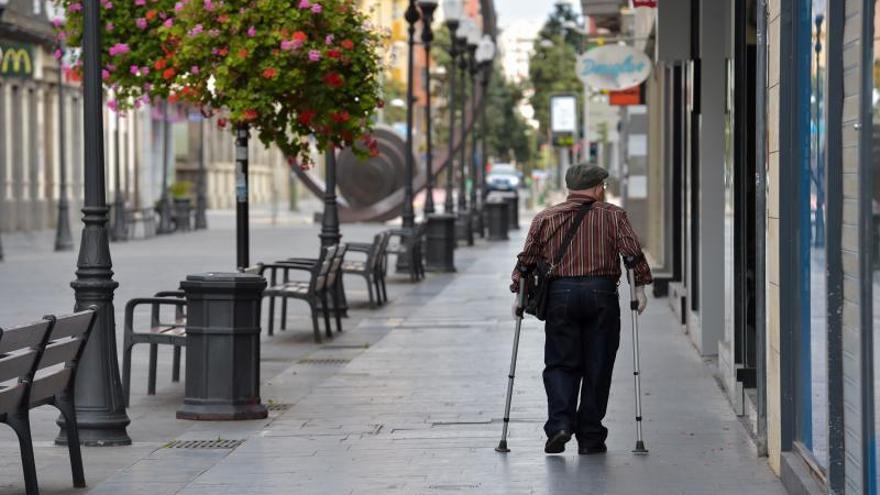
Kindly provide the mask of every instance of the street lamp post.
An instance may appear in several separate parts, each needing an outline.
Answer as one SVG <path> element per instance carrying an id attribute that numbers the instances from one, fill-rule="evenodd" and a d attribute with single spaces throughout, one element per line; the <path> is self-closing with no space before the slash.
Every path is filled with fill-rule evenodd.
<path id="1" fill-rule="evenodd" d="M 63 67 L 59 60 L 58 77 L 58 96 L 59 106 L 58 110 L 59 146 L 59 197 L 57 211 L 57 219 L 55 243 L 54 251 L 67 251 L 73 249 L 73 244 L 69 216 L 69 207 L 67 191 L 66 156 L 66 124 Z M 2 249 L 0 249 L 0 259 L 2 259 Z M 63 44 L 61 48 L 63 53 Z"/>
<path id="2" fill-rule="evenodd" d="M 206 175 L 205 152 L 205 120 L 203 116 L 198 116 L 200 142 L 199 149 L 199 160 L 198 169 L 196 206 L 195 229 L 207 229 L 206 209 L 207 205 L 206 196 Z"/>
<path id="3" fill-rule="evenodd" d="M 92 306 L 97 307 L 97 314 L 92 333 L 81 359 L 76 377 L 76 413 L 81 444 L 101 446 L 131 445 L 131 440 L 125 430 L 130 421 L 126 414 L 118 366 L 113 298 L 118 283 L 114 280 L 107 227 L 108 213 L 104 167 L 102 104 L 100 20 L 100 4 L 98 0 L 85 0 L 84 5 L 83 53 L 84 164 L 85 168 L 83 227 L 75 281 L 70 284 L 75 292 L 76 310 L 83 310 Z M 57 420 L 62 432 L 56 439 L 56 444 L 66 444 L 67 439 L 63 417 Z"/>
<path id="4" fill-rule="evenodd" d="M 454 214 L 454 178 L 455 174 L 454 157 L 454 146 L 456 111 L 457 107 L 456 96 L 456 65 L 458 54 L 458 44 L 456 40 L 456 34 L 460 24 L 459 19 L 462 14 L 462 5 L 461 0 L 447 0 L 444 4 L 444 13 L 446 17 L 446 25 L 450 33 L 450 49 L 451 63 L 449 96 L 447 105 L 449 114 L 448 161 L 448 166 L 446 170 L 446 182 L 444 206 L 444 212 L 448 214 Z"/>
<path id="5" fill-rule="evenodd" d="M 460 171 L 459 184 L 458 209 L 459 232 L 458 238 L 465 241 L 470 247 L 474 244 L 471 213 L 468 208 L 467 193 L 467 161 L 466 157 L 467 143 L 467 129 L 466 122 L 467 112 L 466 83 L 468 63 L 467 58 L 467 45 L 468 35 L 473 25 L 469 18 L 464 18 L 460 24 L 456 34 L 456 41 L 459 46 L 458 50 L 460 55 L 458 68 L 461 81 L 462 96 L 460 100 L 460 127 L 461 143 L 459 160 Z"/>
<path id="6" fill-rule="evenodd" d="M 341 239 L 336 193 L 336 152 L 335 148 L 331 146 L 326 153 L 325 158 L 325 180 L 324 209 L 322 217 L 322 224 L 321 231 L 319 235 L 322 247 L 330 246 L 338 244 Z"/>
<path id="7" fill-rule="evenodd" d="M 413 142 L 413 128 L 414 82 L 414 48 L 415 24 L 419 21 L 420 15 L 415 0 L 410 0 L 405 16 L 408 26 L 407 94 L 406 107 L 406 155 L 404 201 L 402 214 L 403 228 L 410 231 L 414 227 L 413 186 L 414 169 Z"/>
<path id="8" fill-rule="evenodd" d="M 482 87 L 483 101 L 483 105 L 481 109 L 481 154 L 482 160 L 480 176 L 481 194 L 481 204 L 484 202 L 488 193 L 485 165 L 487 161 L 487 146 L 486 144 L 488 131 L 487 120 L 487 111 L 488 101 L 487 96 L 488 85 L 492 70 L 492 65 L 495 55 L 496 47 L 490 35 L 485 34 L 479 44 L 476 55 L 477 64 L 481 72 L 480 83 Z M 485 216 L 481 214 L 481 219 Z"/>
<path id="9" fill-rule="evenodd" d="M 170 137 L 169 138 L 168 106 L 168 102 L 164 100 L 162 111 L 162 133 L 162 156 L 161 160 L 162 164 L 162 189 L 160 199 L 160 222 L 157 231 L 160 234 L 166 234 L 170 233 L 174 230 L 171 223 L 171 212 L 170 201 L 168 195 L 168 152 Z"/>
<path id="10" fill-rule="evenodd" d="M 117 241 L 121 241 L 127 239 L 125 221 L 125 201 L 123 195 L 121 183 L 121 173 L 120 132 L 121 116 L 118 109 L 115 113 L 114 144 L 114 187 L 115 191 L 113 209 L 113 222 L 111 234 L 112 240 Z"/>
<path id="11" fill-rule="evenodd" d="M 455 216 L 447 212 L 436 215 L 433 197 L 434 178 L 433 173 L 433 156 L 430 93 L 431 89 L 430 80 L 430 49 L 433 36 L 431 25 L 434 10 L 437 6 L 436 0 L 420 0 L 419 5 L 422 11 L 423 23 L 422 40 L 424 45 L 426 64 L 424 73 L 425 77 L 426 107 L 427 167 L 427 178 L 425 211 L 426 223 L 426 236 L 425 263 L 427 271 L 438 272 L 455 272 L 454 253 L 456 240 L 455 235 Z M 444 6 L 448 16 L 450 10 L 455 17 L 455 7 Z"/>
<path id="12" fill-rule="evenodd" d="M 470 221 L 473 229 L 482 239 L 483 235 L 483 223 L 481 218 L 477 192 L 480 182 L 479 177 L 477 147 L 478 149 L 477 102 L 476 96 L 477 90 L 477 75 L 476 53 L 481 37 L 480 29 L 475 25 L 468 33 L 468 66 L 471 83 L 471 99 L 472 121 L 470 164 L 472 181 L 469 194 L 470 204 Z"/>
<path id="13" fill-rule="evenodd" d="M 237 251 L 237 266 L 240 272 L 249 267 L 249 161 L 248 151 L 249 145 L 249 125 L 241 124 L 236 127 L 235 134 L 235 174 L 236 196 L 236 225 Z"/>

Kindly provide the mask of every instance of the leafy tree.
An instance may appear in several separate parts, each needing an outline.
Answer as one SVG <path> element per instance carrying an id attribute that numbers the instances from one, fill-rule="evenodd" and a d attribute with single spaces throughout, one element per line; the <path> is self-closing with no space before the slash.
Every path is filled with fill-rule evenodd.
<path id="1" fill-rule="evenodd" d="M 543 39 L 552 40 L 559 37 L 563 38 L 566 43 L 576 50 L 580 49 L 584 40 L 582 34 L 568 27 L 570 24 L 577 24 L 578 19 L 578 15 L 573 9 L 571 4 L 563 3 L 556 3 L 552 12 L 539 33 L 539 39 Z"/>
<path id="2" fill-rule="evenodd" d="M 529 68 L 530 81 L 533 91 L 530 101 L 535 111 L 535 117 L 540 124 L 542 136 L 547 136 L 549 132 L 549 99 L 552 94 L 559 93 L 575 93 L 578 97 L 578 104 L 581 104 L 583 85 L 577 76 L 575 67 L 577 55 L 573 46 L 560 36 L 556 36 L 552 38 L 538 38 L 535 42 Z"/>

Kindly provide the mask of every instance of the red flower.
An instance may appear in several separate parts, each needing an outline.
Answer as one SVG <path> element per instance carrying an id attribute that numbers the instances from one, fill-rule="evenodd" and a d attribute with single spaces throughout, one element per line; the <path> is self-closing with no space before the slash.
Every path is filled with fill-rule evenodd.
<path id="1" fill-rule="evenodd" d="M 298 121 L 301 125 L 308 126 L 316 115 L 317 115 L 317 111 L 312 109 L 307 109 L 299 112 Z"/>
<path id="2" fill-rule="evenodd" d="M 160 70 L 164 69 L 167 65 L 166 59 L 162 58 L 163 59 L 158 59 L 154 64 L 154 69 L 156 70 Z"/>
<path id="3" fill-rule="evenodd" d="M 249 54 L 249 50 L 243 48 L 238 51 L 238 56 L 241 58 L 247 58 Z"/>
<path id="4" fill-rule="evenodd" d="M 341 52 L 337 49 L 331 49 L 327 51 L 327 56 L 330 58 L 336 59 L 340 57 L 341 56 Z"/>
<path id="5" fill-rule="evenodd" d="M 167 80 L 167 79 L 171 79 L 176 73 L 176 71 L 172 68 L 167 68 L 163 73 L 163 78 Z"/>
<path id="6" fill-rule="evenodd" d="M 307 34 L 301 31 L 296 31 L 293 35 L 293 39 L 296 40 L 302 41 L 306 41 L 308 38 Z"/>
<path id="7" fill-rule="evenodd" d="M 340 43 L 342 47 L 348 50 L 350 50 L 354 48 L 354 43 L 353 41 L 349 39 L 345 39 Z"/>
<path id="8" fill-rule="evenodd" d="M 222 118 L 219 118 L 217 121 L 217 126 L 220 128 L 225 128 L 227 124 L 227 123 L 226 119 Z"/>
<path id="9" fill-rule="evenodd" d="M 258 112 L 254 109 L 248 109 L 243 112 L 243 115 L 244 119 L 249 121 L 254 120 L 258 117 Z"/>
<path id="10" fill-rule="evenodd" d="M 272 79 L 276 77 L 277 75 L 277 70 L 274 68 L 269 68 L 265 69 L 262 73 L 262 77 L 266 79 Z"/>
<path id="11" fill-rule="evenodd" d="M 384 108 L 385 103 L 383 99 L 382 101 L 381 99 L 377 101 L 377 108 Z"/>
<path id="12" fill-rule="evenodd" d="M 217 17 L 217 21 L 222 24 L 224 24 L 229 21 L 229 17 L 227 14 L 223 14 Z"/>
<path id="13" fill-rule="evenodd" d="M 325 84 L 333 88 L 337 88 L 343 85 L 343 79 L 338 73 L 332 72 L 325 75 L 323 79 Z"/>
<path id="14" fill-rule="evenodd" d="M 168 103 L 175 103 L 179 101 L 179 98 L 177 94 L 175 93 L 170 93 L 167 99 Z"/>
<path id="15" fill-rule="evenodd" d="M 218 55 L 223 56 L 224 56 L 228 55 L 229 51 L 227 47 L 223 47 L 218 50 Z"/>
<path id="16" fill-rule="evenodd" d="M 145 16 L 147 20 L 151 21 L 155 19 L 157 15 L 157 12 L 154 10 L 148 10 Z"/>
<path id="17" fill-rule="evenodd" d="M 331 113 L 331 118 L 334 122 L 338 123 L 342 123 L 347 122 L 350 118 L 350 114 L 346 111 L 335 112 Z"/>

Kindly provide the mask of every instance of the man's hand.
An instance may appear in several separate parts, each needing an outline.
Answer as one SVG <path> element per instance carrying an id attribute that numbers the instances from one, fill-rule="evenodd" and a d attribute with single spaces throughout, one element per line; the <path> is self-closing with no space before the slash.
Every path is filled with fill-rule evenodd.
<path id="1" fill-rule="evenodd" d="M 519 294 L 515 294 L 513 302 L 511 308 L 511 313 L 514 318 L 520 317 L 519 316 Z"/>
<path id="2" fill-rule="evenodd" d="M 645 293 L 644 286 L 636 286 L 636 298 L 638 305 L 638 313 L 642 314 L 646 308 L 647 304 L 647 298 Z"/>

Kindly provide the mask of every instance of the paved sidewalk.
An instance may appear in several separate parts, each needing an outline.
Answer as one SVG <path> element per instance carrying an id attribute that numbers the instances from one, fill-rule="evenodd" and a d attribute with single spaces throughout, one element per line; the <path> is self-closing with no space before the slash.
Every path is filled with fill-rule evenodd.
<path id="1" fill-rule="evenodd" d="M 762 459 L 756 457 L 747 433 L 734 415 L 708 369 L 693 350 L 664 303 L 653 300 L 643 318 L 642 349 L 645 431 L 649 457 L 634 457 L 630 452 L 634 442 L 629 316 L 624 312 L 623 335 L 608 414 L 608 455 L 578 457 L 572 443 L 564 455 L 548 456 L 543 453 L 544 394 L 540 378 L 543 341 L 542 326 L 532 319 L 526 321 L 522 339 L 510 439 L 511 454 L 496 454 L 513 332 L 507 276 L 522 233 L 509 243 L 485 244 L 457 250 L 458 275 L 436 275 L 397 294 L 389 307 L 366 315 L 342 338 L 311 353 L 310 359 L 291 362 L 264 385 L 263 395 L 280 403 L 268 421 L 194 424 L 176 439 L 241 439 L 246 441 L 234 450 L 196 450 L 156 448 L 94 488 L 93 494 L 422 494 L 445 493 L 502 494 L 781 494 L 785 491 Z M 334 369 L 304 388 L 301 376 L 320 366 Z"/>

